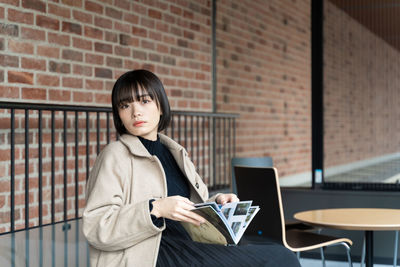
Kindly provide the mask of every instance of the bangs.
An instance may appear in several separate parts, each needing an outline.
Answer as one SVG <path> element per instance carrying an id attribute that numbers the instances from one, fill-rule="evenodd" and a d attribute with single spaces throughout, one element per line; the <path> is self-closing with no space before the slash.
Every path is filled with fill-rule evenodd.
<path id="1" fill-rule="evenodd" d="M 135 101 L 140 101 L 142 96 L 145 95 L 149 95 L 153 101 L 154 99 L 154 93 L 152 89 L 148 87 L 147 88 L 144 84 L 132 83 L 130 84 L 122 87 L 116 92 L 115 99 L 113 99 L 114 105 L 119 106 L 123 103 L 129 103 Z M 158 101 L 156 98 L 156 102 L 158 106 Z"/>

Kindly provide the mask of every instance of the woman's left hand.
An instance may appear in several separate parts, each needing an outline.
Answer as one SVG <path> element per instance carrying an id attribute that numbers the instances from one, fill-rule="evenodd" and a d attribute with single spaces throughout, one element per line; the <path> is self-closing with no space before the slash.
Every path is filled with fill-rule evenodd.
<path id="1" fill-rule="evenodd" d="M 235 194 L 231 193 L 229 194 L 220 194 L 216 199 L 216 203 L 224 205 L 225 204 L 231 202 L 238 202 L 239 200 L 237 196 Z"/>

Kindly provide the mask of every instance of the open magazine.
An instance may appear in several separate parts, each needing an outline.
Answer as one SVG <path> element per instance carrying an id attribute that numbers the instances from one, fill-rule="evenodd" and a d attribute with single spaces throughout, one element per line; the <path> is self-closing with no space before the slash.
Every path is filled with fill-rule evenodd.
<path id="1" fill-rule="evenodd" d="M 251 221 L 260 209 L 258 206 L 251 206 L 252 201 L 242 201 L 238 202 L 233 202 L 223 205 L 219 205 L 214 202 L 196 204 L 194 209 L 192 211 L 200 215 L 207 221 L 199 226 L 186 222 L 182 222 L 182 224 L 191 237 L 193 241 L 227 245 L 233 245 L 238 243 Z"/>

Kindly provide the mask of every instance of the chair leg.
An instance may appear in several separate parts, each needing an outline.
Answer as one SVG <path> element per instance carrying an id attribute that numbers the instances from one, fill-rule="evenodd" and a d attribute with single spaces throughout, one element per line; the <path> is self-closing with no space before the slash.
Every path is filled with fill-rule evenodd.
<path id="1" fill-rule="evenodd" d="M 346 249 L 346 251 L 349 264 L 349 267 L 350 267 L 354 266 L 352 265 L 352 261 L 350 251 L 350 247 L 347 243 L 343 242 L 341 243 Z"/>
<path id="2" fill-rule="evenodd" d="M 361 258 L 360 267 L 363 267 L 365 263 L 365 253 L 366 249 L 365 236 L 363 239 L 362 251 Z"/>
<path id="3" fill-rule="evenodd" d="M 297 259 L 300 260 L 300 251 L 296 252 L 297 256 Z"/>
<path id="4" fill-rule="evenodd" d="M 322 265 L 324 267 L 326 267 L 326 264 L 324 254 L 324 247 L 321 247 L 320 250 Z"/>
<path id="5" fill-rule="evenodd" d="M 394 251 L 393 266 L 394 267 L 398 266 L 397 265 L 397 261 L 398 245 L 399 232 L 397 229 L 395 232 L 395 238 Z"/>

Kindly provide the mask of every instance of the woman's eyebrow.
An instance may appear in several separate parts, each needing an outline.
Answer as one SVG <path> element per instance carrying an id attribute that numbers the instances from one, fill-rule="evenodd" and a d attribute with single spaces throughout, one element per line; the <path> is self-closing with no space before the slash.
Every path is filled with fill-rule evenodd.
<path id="1" fill-rule="evenodd" d="M 140 95 L 137 95 L 136 99 L 141 99 L 146 97 L 150 97 L 150 95 L 148 94 L 144 94 Z"/>

